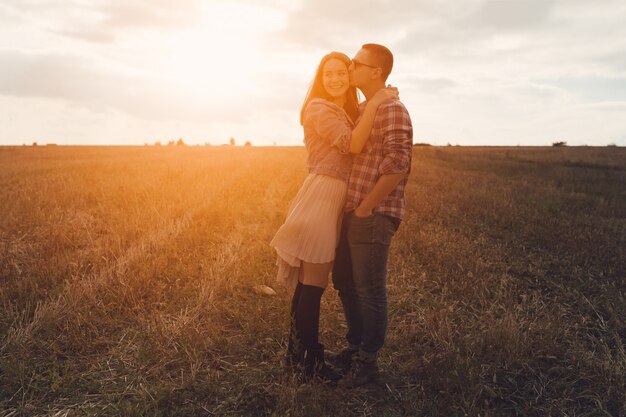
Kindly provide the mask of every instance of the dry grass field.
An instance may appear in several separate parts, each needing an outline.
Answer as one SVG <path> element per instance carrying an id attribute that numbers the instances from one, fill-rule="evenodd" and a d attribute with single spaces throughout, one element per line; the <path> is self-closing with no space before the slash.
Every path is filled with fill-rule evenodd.
<path id="1" fill-rule="evenodd" d="M 408 213 L 393 242 L 389 273 L 390 328 L 380 361 L 385 374 L 380 384 L 352 390 L 316 383 L 302 384 L 281 369 L 281 356 L 284 350 L 290 292 L 274 285 L 274 254 L 268 244 L 306 174 L 303 148 L 181 147 L 0 147 L 0 416 L 162 415 L 220 416 L 626 416 L 626 148 L 508 148 L 416 147 L 407 195 Z M 344 328 L 338 295 L 329 287 L 322 302 L 321 341 L 331 348 L 342 347 Z M 259 283 L 276 287 L 277 296 L 258 295 L 251 288 Z"/>

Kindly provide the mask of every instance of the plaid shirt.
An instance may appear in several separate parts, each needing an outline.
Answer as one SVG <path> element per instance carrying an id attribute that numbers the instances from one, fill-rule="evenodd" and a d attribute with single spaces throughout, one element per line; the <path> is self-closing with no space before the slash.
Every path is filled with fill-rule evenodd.
<path id="1" fill-rule="evenodd" d="M 404 190 L 411 169 L 413 132 L 411 120 L 407 110 L 401 102 L 396 100 L 389 100 L 378 108 L 370 135 L 362 153 L 355 155 L 348 185 L 347 201 L 343 210 L 347 212 L 355 210 L 372 189 L 382 175 L 402 173 L 408 174 L 379 205 L 372 212 L 382 214 L 402 219 L 404 214 Z M 361 106 L 361 115 L 365 107 L 365 102 Z"/>

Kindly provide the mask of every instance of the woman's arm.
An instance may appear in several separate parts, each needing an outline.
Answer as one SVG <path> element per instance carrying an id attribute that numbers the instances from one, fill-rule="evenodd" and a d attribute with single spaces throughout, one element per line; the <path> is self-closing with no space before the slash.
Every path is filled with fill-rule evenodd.
<path id="1" fill-rule="evenodd" d="M 384 102 L 390 99 L 398 99 L 398 92 L 396 88 L 392 87 L 390 88 L 384 88 L 378 91 L 371 100 L 367 102 L 365 110 L 358 123 L 352 131 L 350 146 L 349 152 L 356 154 L 361 152 L 370 134 L 378 107 Z"/>

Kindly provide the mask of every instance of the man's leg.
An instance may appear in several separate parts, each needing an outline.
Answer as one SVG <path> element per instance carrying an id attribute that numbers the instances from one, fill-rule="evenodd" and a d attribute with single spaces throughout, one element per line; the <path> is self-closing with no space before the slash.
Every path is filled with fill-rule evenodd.
<path id="1" fill-rule="evenodd" d="M 376 364 L 377 353 L 383 345 L 387 328 L 387 291 L 386 287 L 387 269 L 387 263 L 391 240 L 399 224 L 399 220 L 379 214 L 375 214 L 366 218 L 359 218 L 352 215 L 347 236 L 352 258 L 353 278 L 361 309 L 363 323 L 362 330 L 362 340 L 359 352 L 356 373 L 348 383 L 356 386 L 372 381 L 379 373 Z"/>
<path id="2" fill-rule="evenodd" d="M 348 350 L 355 351 L 359 349 L 362 338 L 362 321 L 361 309 L 358 296 L 353 278 L 352 269 L 352 261 L 347 236 L 348 227 L 352 214 L 346 214 L 342 224 L 339 242 L 333 267 L 332 275 L 333 285 L 337 291 L 341 300 L 348 330 L 346 336 Z"/>

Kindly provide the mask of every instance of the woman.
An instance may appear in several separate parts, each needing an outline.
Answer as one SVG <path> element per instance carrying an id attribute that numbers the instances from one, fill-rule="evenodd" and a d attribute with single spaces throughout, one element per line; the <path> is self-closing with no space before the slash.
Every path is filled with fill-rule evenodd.
<path id="1" fill-rule="evenodd" d="M 350 87 L 348 67 L 351 61 L 346 55 L 338 52 L 332 52 L 322 58 L 300 111 L 300 122 L 303 127 L 309 173 L 291 205 L 285 222 L 279 229 L 270 244 L 277 250 L 278 279 L 289 286 L 295 286 L 291 307 L 291 322 L 288 349 L 285 359 L 288 366 L 292 368 L 303 364 L 305 376 L 317 376 L 325 380 L 338 380 L 341 376 L 324 363 L 324 349 L 318 340 L 320 305 L 321 297 L 327 285 L 337 244 L 343 206 L 345 201 L 352 160 L 350 153 L 359 153 L 368 139 L 378 106 L 386 100 L 397 98 L 397 90 L 393 88 L 383 89 L 370 100 L 356 125 L 355 121 L 359 116 L 359 106 L 355 87 Z"/>

